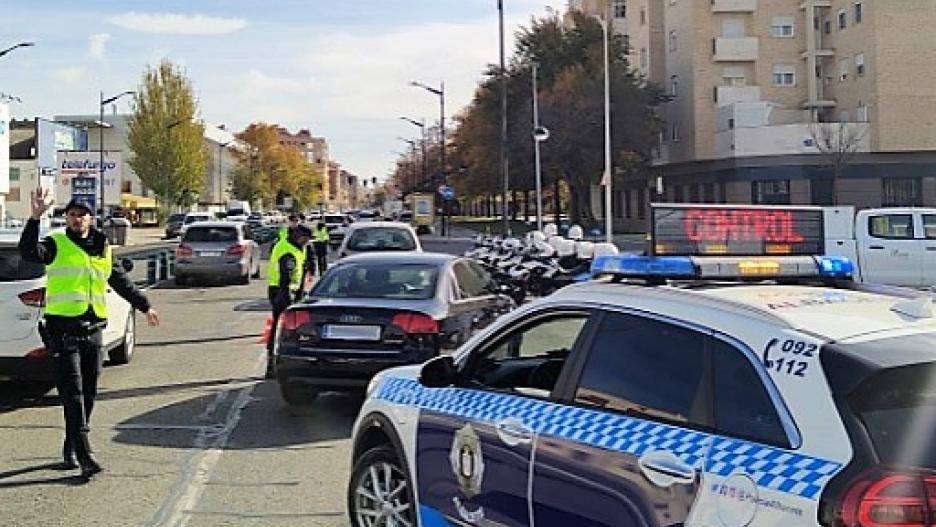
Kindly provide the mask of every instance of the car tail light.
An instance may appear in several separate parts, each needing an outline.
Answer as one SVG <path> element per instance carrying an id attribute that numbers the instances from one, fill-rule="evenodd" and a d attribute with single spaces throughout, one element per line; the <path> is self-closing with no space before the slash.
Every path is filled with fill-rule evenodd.
<path id="1" fill-rule="evenodd" d="M 21 293 L 17 296 L 23 304 L 30 307 L 44 307 L 45 303 L 45 288 L 38 288 Z"/>
<path id="2" fill-rule="evenodd" d="M 417 313 L 398 313 L 393 318 L 391 324 L 400 328 L 407 334 L 437 334 L 439 330 L 438 322 L 426 315 Z"/>
<path id="3" fill-rule="evenodd" d="M 283 313 L 279 319 L 279 326 L 282 331 L 295 331 L 302 326 L 312 321 L 311 312 L 304 310 L 291 310 Z"/>
<path id="4" fill-rule="evenodd" d="M 892 473 L 873 471 L 857 479 L 847 490 L 837 512 L 835 527 L 929 527 L 936 526 L 936 475 L 931 475 L 908 473 Z"/>
<path id="5" fill-rule="evenodd" d="M 246 245 L 240 244 L 236 244 L 229 247 L 226 252 L 226 255 L 231 256 L 241 256 L 245 254 L 247 249 Z"/>
<path id="6" fill-rule="evenodd" d="M 39 347 L 31 350 L 24 356 L 28 359 L 41 359 L 47 356 L 47 349 L 44 347 Z"/>
<path id="7" fill-rule="evenodd" d="M 193 255 L 194 251 L 191 246 L 184 244 L 180 244 L 176 250 L 176 257 L 189 257 Z"/>

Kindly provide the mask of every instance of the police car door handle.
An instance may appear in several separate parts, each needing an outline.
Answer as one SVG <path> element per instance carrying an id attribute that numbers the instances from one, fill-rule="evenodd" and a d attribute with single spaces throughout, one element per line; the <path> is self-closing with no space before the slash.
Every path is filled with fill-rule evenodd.
<path id="1" fill-rule="evenodd" d="M 872 245 L 868 247 L 870 248 L 868 249 L 877 250 L 882 250 L 886 248 L 883 246 L 876 245 Z"/>
<path id="2" fill-rule="evenodd" d="M 660 487 L 667 487 L 677 484 L 690 484 L 695 481 L 697 474 L 695 469 L 681 461 L 678 457 L 668 451 L 654 451 L 644 454 L 638 461 L 638 465 L 645 476 L 654 484 Z"/>
<path id="3" fill-rule="evenodd" d="M 532 442 L 533 430 L 521 421 L 514 419 L 506 419 L 495 423 L 495 429 L 498 436 L 504 443 L 510 446 L 517 446 L 521 444 L 528 444 Z"/>

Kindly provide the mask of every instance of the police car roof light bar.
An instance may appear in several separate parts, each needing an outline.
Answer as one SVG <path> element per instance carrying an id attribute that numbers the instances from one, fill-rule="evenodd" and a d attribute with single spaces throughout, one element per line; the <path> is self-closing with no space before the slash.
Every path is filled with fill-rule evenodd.
<path id="1" fill-rule="evenodd" d="M 715 280 L 788 279 L 806 278 L 817 279 L 850 279 L 854 274 L 854 265 L 848 258 L 823 256 L 809 257 L 701 257 L 676 256 L 666 257 L 623 255 L 608 255 L 595 258 L 591 268 L 592 278 L 611 276 L 617 278 L 647 279 L 652 283 L 658 283 L 662 280 L 684 280 L 711 279 Z"/>

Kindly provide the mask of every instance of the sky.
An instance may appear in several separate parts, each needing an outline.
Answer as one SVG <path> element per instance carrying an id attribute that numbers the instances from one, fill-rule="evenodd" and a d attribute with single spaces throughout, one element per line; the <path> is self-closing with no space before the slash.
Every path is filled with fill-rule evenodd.
<path id="1" fill-rule="evenodd" d="M 184 68 L 194 87 L 203 121 L 237 131 L 256 121 L 281 124 L 294 132 L 303 127 L 328 139 L 332 158 L 357 175 L 382 178 L 389 173 L 399 152 L 409 148 L 398 136 L 416 138 L 419 129 L 399 119 L 400 115 L 435 122 L 439 115 L 439 97 L 407 84 L 412 80 L 435 86 L 445 82 L 447 117 L 468 105 L 486 65 L 498 62 L 497 0 L 74 0 L 0 0 L 0 50 L 22 41 L 36 41 L 35 47 L 16 50 L 0 59 L 0 91 L 23 100 L 11 104 L 11 114 L 16 119 L 96 113 L 100 91 L 107 96 L 138 88 L 144 69 L 165 57 Z M 513 47 L 513 33 L 550 9 L 563 10 L 566 0 L 504 0 L 508 52 Z M 130 111 L 127 100 L 118 103 L 118 112 Z"/>

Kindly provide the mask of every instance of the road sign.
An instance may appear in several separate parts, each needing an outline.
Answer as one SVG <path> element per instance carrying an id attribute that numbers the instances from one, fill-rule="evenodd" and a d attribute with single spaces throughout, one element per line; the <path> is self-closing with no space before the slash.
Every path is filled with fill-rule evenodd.
<path id="1" fill-rule="evenodd" d="M 445 185 L 439 186 L 439 193 L 443 199 L 443 200 L 448 201 L 452 201 L 455 196 L 455 191 L 453 187 Z"/>

